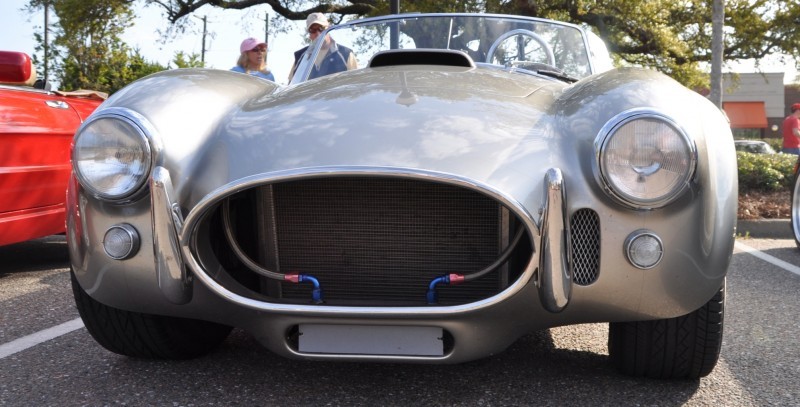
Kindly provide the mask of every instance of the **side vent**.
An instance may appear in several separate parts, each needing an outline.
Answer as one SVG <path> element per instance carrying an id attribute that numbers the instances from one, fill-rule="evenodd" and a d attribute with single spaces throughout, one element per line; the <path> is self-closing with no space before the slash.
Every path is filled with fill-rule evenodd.
<path id="1" fill-rule="evenodd" d="M 571 244 L 573 267 L 573 279 L 576 285 L 586 286 L 595 282 L 598 277 L 600 261 L 600 234 L 599 217 L 593 210 L 584 208 L 577 211 L 571 216 L 571 231 L 572 233 Z"/>
<path id="2" fill-rule="evenodd" d="M 474 68 L 475 64 L 471 57 L 462 51 L 452 50 L 428 49 L 399 49 L 383 51 L 375 54 L 367 65 L 372 68 L 381 67 L 407 65 L 435 65 Z"/>

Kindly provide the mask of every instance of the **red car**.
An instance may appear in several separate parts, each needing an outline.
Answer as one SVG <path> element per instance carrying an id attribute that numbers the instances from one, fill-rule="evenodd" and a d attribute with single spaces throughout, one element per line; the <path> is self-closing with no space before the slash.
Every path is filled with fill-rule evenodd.
<path id="1" fill-rule="evenodd" d="M 54 92 L 34 87 L 36 76 L 30 57 L 26 53 L 0 51 L 0 246 L 65 232 L 65 201 L 67 184 L 70 174 L 70 144 L 75 131 L 83 121 L 105 98 L 104 94 L 97 92 Z"/>

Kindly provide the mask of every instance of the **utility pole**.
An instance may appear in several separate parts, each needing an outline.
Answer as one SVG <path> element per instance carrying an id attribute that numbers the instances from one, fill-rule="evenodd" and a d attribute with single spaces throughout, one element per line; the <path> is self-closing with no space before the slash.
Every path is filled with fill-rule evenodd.
<path id="1" fill-rule="evenodd" d="M 267 45 L 267 51 L 265 54 L 265 63 L 266 63 L 269 52 L 269 13 L 265 11 L 265 40 L 264 40 Z"/>
<path id="2" fill-rule="evenodd" d="M 266 42 L 268 46 L 269 44 L 269 13 L 267 12 L 265 12 L 265 44 Z"/>
<path id="3" fill-rule="evenodd" d="M 49 38 L 48 34 L 49 28 L 49 21 L 48 17 L 49 13 L 49 1 L 44 1 L 44 16 L 43 39 L 44 42 L 43 47 L 43 57 L 44 61 L 43 72 L 43 79 L 46 86 L 48 75 L 49 49 Z"/>
<path id="4" fill-rule="evenodd" d="M 713 0 L 712 11 L 712 55 L 710 81 L 710 93 L 709 98 L 718 108 L 722 109 L 722 87 L 723 83 L 722 72 L 724 45 L 723 29 L 724 23 L 724 0 Z"/>
<path id="5" fill-rule="evenodd" d="M 207 25 L 207 16 L 200 17 L 194 16 L 194 17 L 199 19 L 203 21 L 202 41 L 201 46 L 201 63 L 202 67 L 205 67 L 205 57 L 206 47 Z"/>
<path id="6" fill-rule="evenodd" d="M 203 22 L 202 46 L 201 51 L 201 64 L 204 68 L 205 66 L 205 57 L 204 59 L 206 49 L 206 45 L 207 25 L 207 16 L 204 15 L 202 18 Z"/>
<path id="7" fill-rule="evenodd" d="M 390 49 L 399 49 L 399 28 L 397 24 L 393 23 L 390 28 Z M 400 0 L 390 0 L 390 14 L 400 14 Z"/>

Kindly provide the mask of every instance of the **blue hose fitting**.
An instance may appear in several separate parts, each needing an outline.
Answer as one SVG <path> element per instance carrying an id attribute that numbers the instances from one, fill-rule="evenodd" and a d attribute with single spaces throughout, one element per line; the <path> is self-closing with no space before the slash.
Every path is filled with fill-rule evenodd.
<path id="1" fill-rule="evenodd" d="M 438 277 L 431 281 L 428 290 L 426 294 L 427 304 L 432 305 L 438 303 L 438 294 L 436 290 L 436 285 L 441 284 L 455 285 L 465 281 L 464 276 L 459 274 L 449 274 Z"/>
<path id="2" fill-rule="evenodd" d="M 283 278 L 287 281 L 295 283 L 309 282 L 313 284 L 312 293 L 312 300 L 314 304 L 320 304 L 324 303 L 322 290 L 319 281 L 314 277 L 309 275 L 303 274 L 288 274 Z"/>

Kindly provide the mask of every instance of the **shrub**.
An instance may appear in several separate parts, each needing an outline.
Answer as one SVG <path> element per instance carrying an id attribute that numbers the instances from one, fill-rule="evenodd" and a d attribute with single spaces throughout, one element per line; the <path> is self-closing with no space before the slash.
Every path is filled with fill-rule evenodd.
<path id="1" fill-rule="evenodd" d="M 793 172 L 795 163 L 797 162 L 797 156 L 789 154 L 756 154 L 737 151 L 738 171 L 739 188 L 740 192 L 744 192 L 753 190 L 764 191 L 776 191 L 783 190 L 790 191 L 794 177 Z"/>
<path id="2" fill-rule="evenodd" d="M 766 138 L 762 140 L 766 142 L 777 152 L 781 152 L 783 144 L 783 139 L 781 138 Z"/>

